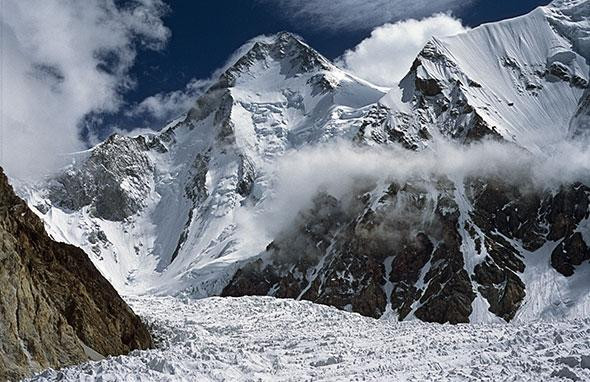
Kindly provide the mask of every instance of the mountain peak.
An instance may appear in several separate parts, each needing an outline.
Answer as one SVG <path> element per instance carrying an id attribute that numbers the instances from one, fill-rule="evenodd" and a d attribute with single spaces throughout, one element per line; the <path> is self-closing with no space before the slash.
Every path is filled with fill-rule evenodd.
<path id="1" fill-rule="evenodd" d="M 478 27 L 462 34 L 431 40 L 423 49 L 406 78 L 388 94 L 336 67 L 293 34 L 284 32 L 253 40 L 238 50 L 215 85 L 199 98 L 184 120 L 172 125 L 153 141 L 157 150 L 144 150 L 151 140 L 110 138 L 114 145 L 95 152 L 73 171 L 52 181 L 60 186 L 55 193 L 51 187 L 32 193 L 30 205 L 43 207 L 43 215 L 54 236 L 82 246 L 102 270 L 126 293 L 150 291 L 195 296 L 258 294 L 307 299 L 376 317 L 391 313 L 394 317 L 439 322 L 497 321 L 587 312 L 588 301 L 574 301 L 566 307 L 552 303 L 573 290 L 587 291 L 586 263 L 590 256 L 587 242 L 590 187 L 566 183 L 560 190 L 529 190 L 528 162 L 515 168 L 516 185 L 496 174 L 494 163 L 481 162 L 482 174 L 465 172 L 412 171 L 397 181 L 386 165 L 396 158 L 398 149 L 383 151 L 382 146 L 393 144 L 447 160 L 443 139 L 466 144 L 467 150 L 489 146 L 470 144 L 483 139 L 504 140 L 516 159 L 543 151 L 568 137 L 573 116 L 576 126 L 586 126 L 589 72 L 586 2 L 562 1 L 563 8 L 541 7 L 528 15 Z M 347 147 L 332 154 L 329 145 L 347 141 L 371 156 L 348 169 Z M 547 294 L 539 284 L 574 275 L 561 290 Z"/>
<path id="2" fill-rule="evenodd" d="M 266 68 L 269 66 L 271 61 L 278 62 L 281 67 L 281 73 L 288 77 L 294 77 L 301 74 L 315 72 L 323 70 L 329 70 L 333 67 L 328 60 L 315 50 L 306 44 L 298 37 L 292 33 L 283 31 L 271 36 L 261 37 L 256 38 L 247 45 L 246 53 L 242 55 L 220 76 L 219 81 L 214 87 L 216 88 L 225 87 L 233 87 L 237 79 L 246 73 L 250 72 L 252 68 L 259 64 Z"/>

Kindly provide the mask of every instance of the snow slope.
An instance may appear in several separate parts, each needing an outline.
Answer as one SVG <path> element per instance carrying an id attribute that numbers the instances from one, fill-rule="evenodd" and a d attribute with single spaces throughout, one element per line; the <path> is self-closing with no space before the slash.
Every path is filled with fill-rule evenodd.
<path id="1" fill-rule="evenodd" d="M 377 320 L 315 304 L 267 297 L 229 298 L 210 298 L 196 301 L 169 297 L 129 297 L 130 305 L 154 327 L 160 345 L 154 350 L 134 352 L 127 356 L 114 357 L 69 368 L 60 371 L 48 370 L 31 379 L 35 381 L 202 381 L 290 381 L 311 380 L 350 381 L 354 380 L 381 381 L 550 381 L 590 380 L 590 319 L 555 323 L 539 322 L 512 325 L 500 324 L 461 325 L 457 326 Z"/>
<path id="2" fill-rule="evenodd" d="M 454 36 L 431 40 L 417 59 L 412 70 L 400 85 L 401 90 L 393 89 L 381 102 L 392 109 L 392 124 L 400 124 L 395 120 L 396 113 L 427 114 L 425 103 L 431 115 L 425 116 L 427 127 L 432 135 L 439 134 L 457 139 L 464 139 L 473 128 L 471 118 L 476 114 L 488 128 L 505 139 L 533 151 L 542 152 L 544 147 L 573 135 L 572 122 L 578 113 L 581 99 L 588 85 L 590 49 L 588 44 L 590 32 L 590 12 L 587 1 L 557 1 L 546 7 L 539 7 L 527 15 L 491 24 L 487 24 Z M 412 130 L 405 126 L 399 126 L 403 130 Z"/>

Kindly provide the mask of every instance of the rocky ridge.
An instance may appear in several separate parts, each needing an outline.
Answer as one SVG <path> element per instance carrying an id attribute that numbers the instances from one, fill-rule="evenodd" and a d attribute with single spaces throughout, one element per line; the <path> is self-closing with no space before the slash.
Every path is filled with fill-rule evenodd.
<path id="1" fill-rule="evenodd" d="M 125 354 L 134 349 L 146 349 L 152 345 L 150 334 L 145 326 L 98 271 L 85 253 L 74 246 L 55 242 L 47 236 L 43 223 L 13 191 L 2 172 L 0 176 L 0 236 L 1 240 L 0 263 L 0 380 L 17 380 L 48 367 L 58 368 L 106 356 Z"/>

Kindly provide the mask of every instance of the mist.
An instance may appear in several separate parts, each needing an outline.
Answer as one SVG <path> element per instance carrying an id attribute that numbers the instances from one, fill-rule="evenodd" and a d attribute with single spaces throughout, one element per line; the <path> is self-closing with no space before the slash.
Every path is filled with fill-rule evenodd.
<path id="1" fill-rule="evenodd" d="M 422 151 L 411 151 L 398 146 L 385 146 L 381 145 L 361 146 L 345 141 L 340 141 L 303 148 L 287 154 L 266 170 L 275 175 L 274 193 L 266 197 L 258 206 L 246 208 L 238 219 L 242 226 L 249 225 L 249 235 L 263 236 L 271 240 L 292 225 L 301 211 L 311 208 L 314 198 L 320 193 L 326 193 L 346 203 L 363 187 L 374 190 L 379 186 L 384 190 L 392 183 L 419 182 L 423 184 L 432 184 L 439 179 L 447 179 L 457 185 L 471 177 L 494 178 L 516 186 L 525 192 L 554 190 L 563 185 L 575 182 L 590 183 L 590 146 L 585 142 L 563 142 L 546 147 L 538 154 L 534 154 L 516 145 L 497 141 L 488 140 L 468 145 L 444 141 L 434 142 L 432 146 Z M 402 212 L 406 207 L 398 206 Z"/>

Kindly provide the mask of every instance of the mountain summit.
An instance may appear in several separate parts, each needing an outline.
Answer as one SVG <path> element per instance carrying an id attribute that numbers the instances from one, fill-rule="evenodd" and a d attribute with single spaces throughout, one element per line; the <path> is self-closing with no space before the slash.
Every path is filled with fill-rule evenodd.
<path id="1" fill-rule="evenodd" d="M 486 136 L 494 136 L 531 150 L 540 150 L 547 144 L 569 138 L 578 128 L 574 121 L 579 112 L 580 102 L 588 87 L 588 36 L 590 29 L 586 2 L 559 2 L 549 7 L 539 8 L 527 15 L 498 23 L 483 25 L 468 32 L 454 36 L 430 41 L 415 61 L 411 71 L 401 83 L 401 95 L 397 90 L 386 97 L 384 103 L 399 114 L 410 106 L 411 110 L 402 114 L 406 119 L 410 116 L 425 114 L 423 110 L 433 110 L 434 114 L 424 121 L 431 135 L 440 133 L 447 137 L 467 142 Z M 404 134 L 407 141 L 419 141 L 414 132 L 421 121 L 414 121 L 411 126 L 395 121 L 391 128 Z"/>
<path id="2" fill-rule="evenodd" d="M 220 269 L 229 276 L 235 264 L 224 262 L 241 251 L 235 217 L 245 204 L 255 204 L 272 193 L 270 164 L 288 151 L 341 137 L 353 138 L 365 113 L 384 95 L 384 91 L 341 70 L 291 34 L 281 33 L 253 43 L 228 67 L 188 113 L 164 128 L 160 133 L 134 137 L 114 135 L 88 152 L 77 154 L 74 164 L 63 173 L 32 194 L 30 201 L 42 215 L 55 238 L 84 247 L 106 277 L 120 290 L 133 291 L 151 288 L 172 293 L 192 287 L 198 296 L 219 293 L 225 281 L 209 268 Z M 196 286 L 193 279 L 205 281 Z"/>

